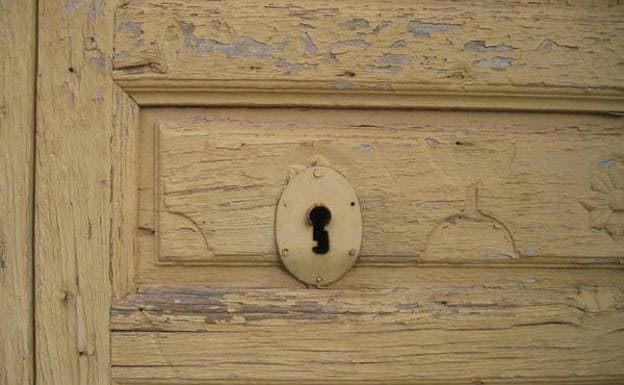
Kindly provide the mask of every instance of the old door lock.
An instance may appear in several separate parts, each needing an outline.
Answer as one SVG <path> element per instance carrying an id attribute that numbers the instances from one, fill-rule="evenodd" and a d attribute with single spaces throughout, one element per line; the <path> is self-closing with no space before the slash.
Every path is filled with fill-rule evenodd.
<path id="1" fill-rule="evenodd" d="M 293 177 L 283 191 L 277 208 L 275 226 L 277 247 L 283 264 L 295 277 L 306 283 L 319 286 L 331 283 L 343 276 L 355 263 L 359 254 L 362 238 L 362 220 L 359 202 L 354 190 L 347 180 L 339 172 L 327 167 L 313 167 L 304 170 Z"/>

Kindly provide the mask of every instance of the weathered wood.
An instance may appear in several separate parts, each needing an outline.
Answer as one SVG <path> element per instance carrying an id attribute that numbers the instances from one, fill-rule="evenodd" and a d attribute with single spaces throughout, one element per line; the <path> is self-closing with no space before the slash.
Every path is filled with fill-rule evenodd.
<path id="1" fill-rule="evenodd" d="M 138 189 L 137 182 L 139 165 L 137 163 L 137 142 L 139 119 L 139 108 L 133 100 L 124 92 L 119 87 L 115 87 L 113 96 L 116 104 L 113 111 L 113 127 L 111 147 L 112 151 L 111 168 L 111 181 L 112 185 L 110 198 L 112 213 L 110 227 L 110 248 L 109 252 L 111 265 L 111 280 L 114 299 L 119 299 L 135 289 L 135 250 L 134 245 L 136 237 L 138 202 Z"/>
<path id="2" fill-rule="evenodd" d="M 147 104 L 203 104 L 254 105 L 281 104 L 453 108 L 544 109 L 575 111 L 620 110 L 624 109 L 622 65 L 619 54 L 624 48 L 623 28 L 624 7 L 616 1 L 589 2 L 545 1 L 539 3 L 520 1 L 464 1 L 460 5 L 452 1 L 387 2 L 357 1 L 275 1 L 270 4 L 256 0 L 228 2 L 134 0 L 117 10 L 114 66 L 116 79 L 140 101 Z"/>
<path id="3" fill-rule="evenodd" d="M 330 110 L 200 110 L 193 113 L 164 109 L 145 120 L 142 129 L 141 224 L 141 258 L 160 263 L 278 263 L 274 235 L 275 207 L 289 176 L 295 169 L 317 164 L 330 166 L 341 172 L 353 186 L 361 202 L 364 226 L 360 263 L 548 263 L 611 264 L 617 266 L 624 252 L 624 222 L 618 197 L 624 196 L 624 142 L 622 118 L 605 116 L 480 113 L 477 119 L 474 114 L 458 112 L 367 112 Z"/>
<path id="4" fill-rule="evenodd" d="M 0 1 L 0 51 L 2 55 L 0 62 L 0 143 L 2 147 L 0 157 L 0 313 L 0 383 L 29 385 L 34 383 L 33 373 L 32 264 L 32 215 L 34 151 L 34 117 L 36 49 L 36 1 Z"/>
<path id="5" fill-rule="evenodd" d="M 621 383 L 624 379 L 622 243 L 622 120 L 620 115 L 474 113 L 408 111 L 156 109 L 145 107 L 209 105 L 395 107 L 569 111 L 622 111 L 622 7 L 614 2 L 432 2 L 281 1 L 269 5 L 256 0 L 228 2 L 134 0 L 117 2 L 43 1 L 39 3 L 39 76 L 35 234 L 37 359 L 38 384 L 152 384 L 369 382 L 400 383 Z M 369 236 L 363 261 L 329 289 L 309 290 L 276 264 L 269 217 L 292 164 L 300 168 L 315 161 L 338 168 L 364 193 Z M 165 257 L 159 260 L 155 240 L 162 219 L 169 224 L 179 223 Z M 188 260 L 188 250 L 206 250 L 178 230 L 205 235 L 218 247 L 198 260 Z M 466 262 L 505 267 L 457 267 Z"/>
<path id="6" fill-rule="evenodd" d="M 130 180 L 135 168 L 131 157 L 134 135 L 132 123 L 137 111 L 136 105 L 114 85 L 111 77 L 112 65 L 113 10 L 117 2 L 39 1 L 39 49 L 36 154 L 37 163 L 35 205 L 36 332 L 36 379 L 38 384 L 109 384 L 109 311 L 112 297 L 124 295 L 132 286 L 128 272 L 120 269 L 133 263 L 126 258 L 131 255 L 134 221 L 131 213 L 133 185 L 123 185 Z"/>
<path id="7" fill-rule="evenodd" d="M 259 289 L 229 286 L 147 286 L 112 307 L 112 347 L 113 375 L 122 383 L 148 383 L 159 380 L 165 383 L 248 381 L 332 382 L 375 381 L 418 381 L 463 379 L 464 383 L 473 383 L 483 379 L 493 379 L 491 383 L 516 382 L 520 379 L 565 377 L 570 379 L 587 377 L 595 382 L 624 378 L 624 341 L 622 333 L 624 290 L 622 271 L 534 270 L 404 268 L 385 271 L 382 278 L 377 268 L 356 268 L 353 274 L 338 282 L 336 288 L 329 290 L 270 288 Z"/>

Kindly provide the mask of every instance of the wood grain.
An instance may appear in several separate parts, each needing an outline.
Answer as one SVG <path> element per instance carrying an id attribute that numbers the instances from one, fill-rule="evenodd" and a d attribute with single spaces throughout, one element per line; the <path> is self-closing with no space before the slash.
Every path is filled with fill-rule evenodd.
<path id="1" fill-rule="evenodd" d="M 134 220 L 128 211 L 131 207 L 132 185 L 124 186 L 135 167 L 124 154 L 131 152 L 134 135 L 132 123 L 137 111 L 136 106 L 111 80 L 112 62 L 113 11 L 117 2 L 39 1 L 39 61 L 37 106 L 35 222 L 35 262 L 36 278 L 35 325 L 37 333 L 36 356 L 36 384 L 109 384 L 109 313 L 113 292 L 120 297 L 132 286 L 128 283 L 131 272 L 119 271 L 123 265 L 119 259 L 131 255 L 132 234 L 121 234 L 134 226 Z M 126 265 L 134 262 L 125 260 Z"/>
<path id="2" fill-rule="evenodd" d="M 112 346 L 113 376 L 122 383 L 194 383 L 265 382 L 318 383 L 325 381 L 344 383 L 387 381 L 401 383 L 427 383 L 431 380 L 467 383 L 530 383 L 532 378 L 565 378 L 597 383 L 617 382 L 624 379 L 624 342 L 622 331 L 624 296 L 621 271 L 462 269 L 413 268 L 389 269 L 378 275 L 378 268 L 357 268 L 330 290 L 217 286 L 146 286 L 112 308 Z"/>
<path id="3" fill-rule="evenodd" d="M 624 48 L 623 28 L 624 7 L 616 1 L 588 2 L 550 1 L 465 1 L 459 5 L 454 1 L 384 2 L 362 1 L 275 1 L 270 4 L 256 0 L 226 2 L 134 0 L 117 9 L 114 62 L 115 78 L 142 104 L 240 105 L 323 105 L 446 108 L 470 108 L 596 111 L 623 110 L 622 88 L 624 81 L 620 53 Z"/>
<path id="4" fill-rule="evenodd" d="M 355 189 L 361 203 L 364 226 L 360 263 L 446 263 L 450 264 L 545 263 L 611 264 L 617 266 L 624 252 L 624 218 L 620 213 L 618 197 L 624 194 L 622 118 L 605 116 L 490 113 L 309 110 L 160 110 L 144 120 L 142 131 L 141 232 L 140 254 L 149 261 L 165 264 L 193 263 L 278 263 L 274 235 L 274 218 L 277 201 L 292 172 L 313 165 L 327 165 L 341 172 Z"/>
<path id="5" fill-rule="evenodd" d="M 2 146 L 0 153 L 0 307 L 2 315 L 0 319 L 0 384 L 34 384 L 33 359 L 32 253 L 33 177 L 33 161 L 36 53 L 36 1 L 0 1 L 0 51 L 3 55 L 0 61 L 0 142 Z"/>

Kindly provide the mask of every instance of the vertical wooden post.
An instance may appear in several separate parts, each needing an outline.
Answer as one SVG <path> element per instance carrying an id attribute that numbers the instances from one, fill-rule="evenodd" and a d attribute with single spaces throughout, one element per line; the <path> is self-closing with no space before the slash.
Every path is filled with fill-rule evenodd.
<path id="1" fill-rule="evenodd" d="M 0 76 L 0 169 L 0 314 L 0 384 L 33 384 L 32 269 L 32 228 L 34 105 L 36 58 L 36 17 L 34 0 L 17 1 L 1 0 L 0 5 Z"/>

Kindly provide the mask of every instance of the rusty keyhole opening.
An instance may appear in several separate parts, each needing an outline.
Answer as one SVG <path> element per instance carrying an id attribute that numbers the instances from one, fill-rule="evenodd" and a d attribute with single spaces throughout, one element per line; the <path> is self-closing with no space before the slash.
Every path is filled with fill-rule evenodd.
<path id="1" fill-rule="evenodd" d="M 315 254 L 326 254 L 329 250 L 330 246 L 329 241 L 329 235 L 325 228 L 331 220 L 331 212 L 326 206 L 319 205 L 312 208 L 308 213 L 309 222 L 313 228 L 313 240 L 318 243 L 312 249 Z"/>

